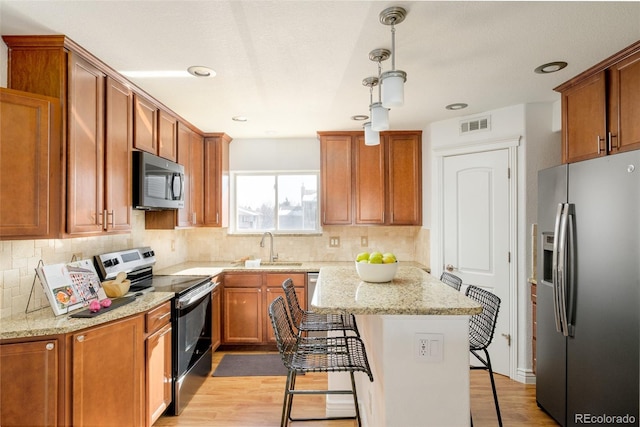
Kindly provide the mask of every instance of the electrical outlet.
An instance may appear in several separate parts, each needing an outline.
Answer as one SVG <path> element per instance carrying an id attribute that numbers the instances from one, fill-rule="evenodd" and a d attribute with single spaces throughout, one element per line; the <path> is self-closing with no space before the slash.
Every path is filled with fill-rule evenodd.
<path id="1" fill-rule="evenodd" d="M 415 359 L 421 362 L 442 362 L 443 358 L 444 342 L 444 335 L 442 334 L 415 333 Z"/>
<path id="2" fill-rule="evenodd" d="M 175 240 L 171 240 L 171 251 L 175 251 Z"/>
<path id="3" fill-rule="evenodd" d="M 340 247 L 340 237 L 336 236 L 332 236 L 334 237 L 330 237 L 330 247 Z"/>
<path id="4" fill-rule="evenodd" d="M 366 236 L 361 236 L 361 240 L 360 245 L 362 247 L 368 247 L 368 237 Z"/>

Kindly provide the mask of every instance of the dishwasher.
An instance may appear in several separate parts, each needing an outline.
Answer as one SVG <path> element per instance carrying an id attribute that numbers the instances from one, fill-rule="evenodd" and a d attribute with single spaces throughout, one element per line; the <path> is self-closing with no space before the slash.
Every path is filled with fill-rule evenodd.
<path id="1" fill-rule="evenodd" d="M 318 272 L 309 272 L 307 275 L 307 310 L 311 310 L 311 303 L 315 291 L 318 278 L 319 274 Z M 327 337 L 327 331 L 318 331 L 316 332 L 309 332 L 309 336 L 314 337 Z"/>

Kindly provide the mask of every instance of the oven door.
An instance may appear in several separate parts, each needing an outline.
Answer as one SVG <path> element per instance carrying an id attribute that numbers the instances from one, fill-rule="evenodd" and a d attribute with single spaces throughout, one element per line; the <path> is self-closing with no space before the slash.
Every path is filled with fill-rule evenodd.
<path id="1" fill-rule="evenodd" d="M 185 295 L 176 299 L 175 306 L 174 327 L 176 332 L 174 336 L 174 381 L 173 412 L 175 416 L 181 412 L 210 373 L 212 364 L 211 309 L 211 292 L 214 286 L 208 281 L 206 285 L 199 286 Z"/>

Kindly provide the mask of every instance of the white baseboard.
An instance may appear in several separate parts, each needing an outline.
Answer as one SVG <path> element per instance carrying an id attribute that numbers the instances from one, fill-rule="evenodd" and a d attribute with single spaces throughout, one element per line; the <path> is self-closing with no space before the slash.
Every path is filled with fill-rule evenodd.
<path id="1" fill-rule="evenodd" d="M 535 384 L 536 382 L 536 377 L 532 370 L 530 369 L 518 369 L 517 372 L 515 380 L 521 383 L 528 384 Z"/>

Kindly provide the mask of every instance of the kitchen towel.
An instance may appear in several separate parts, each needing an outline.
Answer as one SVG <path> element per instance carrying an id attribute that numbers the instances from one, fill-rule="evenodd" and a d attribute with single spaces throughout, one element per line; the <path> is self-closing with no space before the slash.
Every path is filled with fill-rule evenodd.
<path id="1" fill-rule="evenodd" d="M 212 376 L 217 377 L 248 376 L 287 376 L 287 371 L 279 353 L 267 353 L 265 354 L 225 354 L 215 370 Z"/>

